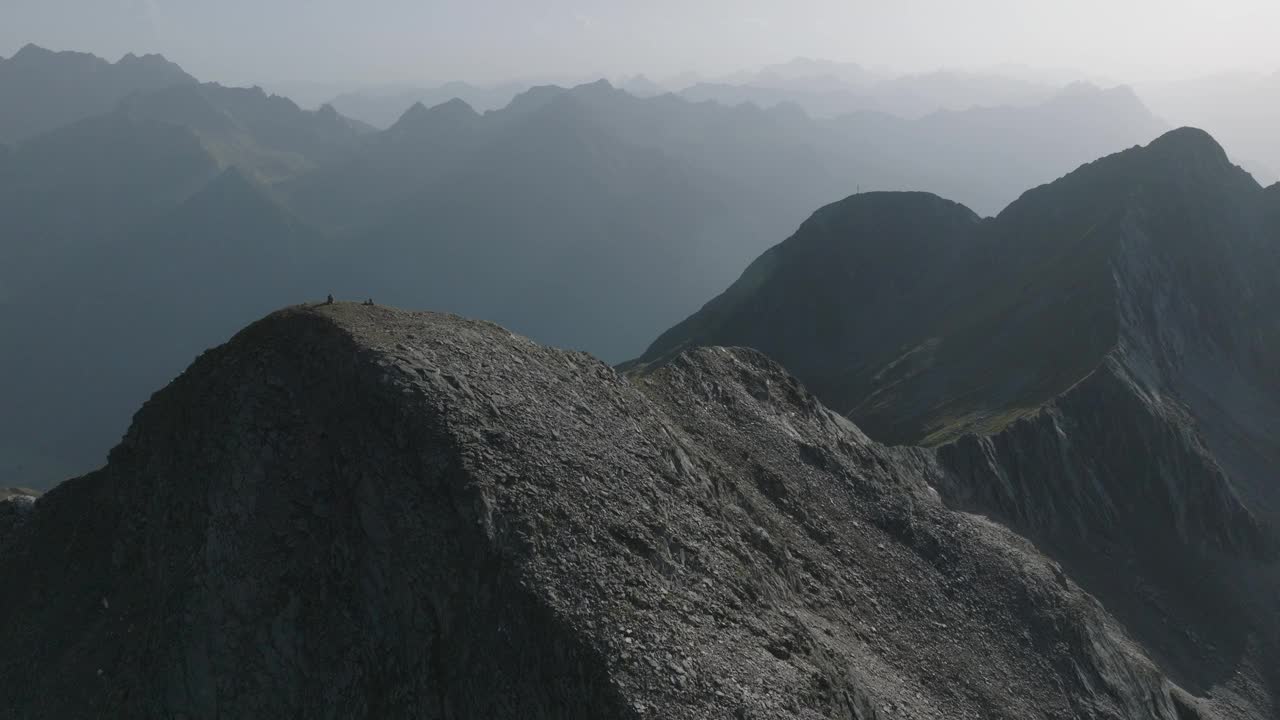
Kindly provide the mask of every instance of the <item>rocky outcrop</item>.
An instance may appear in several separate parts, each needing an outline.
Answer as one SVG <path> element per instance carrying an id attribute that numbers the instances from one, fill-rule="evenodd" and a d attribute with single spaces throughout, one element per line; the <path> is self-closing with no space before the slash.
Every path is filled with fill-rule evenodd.
<path id="1" fill-rule="evenodd" d="M 635 382 L 585 354 L 547 349 L 490 324 L 341 303 L 277 312 L 207 354 L 144 406 L 105 469 L 61 485 L 36 502 L 15 545 L 0 554 L 0 615 L 23 620 L 0 627 L 0 717 L 263 717 L 1059 718 L 1210 718 L 1225 708 L 1193 697 L 1165 678 L 1081 588 L 1026 541 L 983 519 L 946 508 L 932 487 L 946 478 L 930 452 L 879 447 L 758 352 L 715 348 L 687 352 Z"/>

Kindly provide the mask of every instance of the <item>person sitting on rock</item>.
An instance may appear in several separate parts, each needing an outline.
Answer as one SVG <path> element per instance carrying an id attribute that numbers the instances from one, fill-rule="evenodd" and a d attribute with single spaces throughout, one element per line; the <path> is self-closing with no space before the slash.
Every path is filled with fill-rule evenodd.
<path id="1" fill-rule="evenodd" d="M 327 297 L 325 304 L 328 305 L 332 305 L 334 302 L 334 298 L 332 294 L 328 294 Z"/>

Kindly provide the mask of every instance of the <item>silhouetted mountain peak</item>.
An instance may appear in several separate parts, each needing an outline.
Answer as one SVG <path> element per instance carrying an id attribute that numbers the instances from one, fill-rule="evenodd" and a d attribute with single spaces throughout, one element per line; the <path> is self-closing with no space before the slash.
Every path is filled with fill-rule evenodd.
<path id="1" fill-rule="evenodd" d="M 516 96 L 508 106 L 504 112 L 508 117 L 518 117 L 541 110 L 553 103 L 567 98 L 594 107 L 609 103 L 616 99 L 633 97 L 624 91 L 616 88 L 606 78 L 568 88 L 555 85 L 535 86 Z"/>
<path id="2" fill-rule="evenodd" d="M 468 127 L 481 117 L 471 106 L 461 99 L 455 98 L 446 102 L 429 108 L 421 102 L 414 103 L 386 133 L 392 137 L 402 137 L 411 136 L 429 139 L 435 134 L 452 132 Z"/>
<path id="3" fill-rule="evenodd" d="M 1096 112 L 1100 109 L 1119 114 L 1150 115 L 1150 111 L 1131 86 L 1119 85 L 1105 88 L 1090 82 L 1081 81 L 1066 85 L 1046 103 L 1048 108 L 1084 108 L 1086 112 L 1091 111 Z"/>
<path id="4" fill-rule="evenodd" d="M 1144 146 L 1137 146 L 1088 163 L 1056 181 L 1029 191 L 1002 212 L 1001 217 L 1041 212 L 1054 206 L 1062 213 L 1074 213 L 1077 219 L 1093 218 L 1098 219 L 1134 201 L 1139 193 L 1147 199 L 1139 202 L 1166 202 L 1172 200 L 1187 200 L 1238 193 L 1249 194 L 1260 188 L 1250 175 L 1232 163 L 1221 146 L 1205 131 L 1193 128 L 1180 128 L 1166 133 Z"/>
<path id="5" fill-rule="evenodd" d="M 55 51 L 33 44 L 27 44 L 8 60 L 0 60 L 0 70 L 7 70 L 11 73 L 17 72 L 41 74 L 32 80 L 43 81 L 47 79 L 45 74 L 59 74 L 94 73 L 113 68 L 112 64 L 103 59 L 88 53 L 68 51 Z"/>
<path id="6" fill-rule="evenodd" d="M 53 51 L 42 47 L 34 43 L 25 43 L 14 56 L 16 57 L 28 54 L 53 54 Z"/>
<path id="7" fill-rule="evenodd" d="M 536 111 L 556 98 L 561 96 L 567 92 L 565 88 L 555 85 L 542 85 L 532 87 L 527 90 L 516 95 L 502 112 L 509 116 L 517 116 L 524 113 Z"/>
<path id="8" fill-rule="evenodd" d="M 1154 178 L 1162 177 L 1169 178 L 1175 170 L 1179 176 L 1202 185 L 1201 190 L 1211 190 L 1217 183 L 1238 182 L 1248 176 L 1242 170 L 1233 164 L 1220 144 L 1206 131 L 1191 127 L 1182 127 L 1165 133 L 1146 145 L 1129 149 L 1092 163 L 1077 171 L 1091 175 L 1100 172 L 1107 172 L 1129 180 L 1135 172 L 1145 173 Z"/>
<path id="9" fill-rule="evenodd" d="M 149 54 L 137 55 L 133 53 L 127 53 L 118 61 L 117 65 L 128 66 L 134 66 L 150 68 L 181 69 L 177 64 L 170 61 L 163 55 L 159 54 Z"/>
<path id="10" fill-rule="evenodd" d="M 579 93 L 612 93 L 616 88 L 606 79 L 602 78 L 595 81 L 587 83 L 583 83 L 572 88 L 572 92 Z"/>
<path id="11" fill-rule="evenodd" d="M 192 83 L 197 82 L 179 66 L 158 54 L 135 55 L 129 52 L 114 63 L 89 53 L 70 51 L 55 51 L 33 44 L 27 44 L 9 59 L 9 63 L 29 69 L 45 67 L 67 70 L 80 69 L 110 69 L 138 79 L 146 78 L 146 82 L 153 84 L 161 80 L 176 82 Z M 0 64 L 7 62 L 0 58 Z"/>
<path id="12" fill-rule="evenodd" d="M 21 48 L 10 60 L 21 60 L 28 61 L 51 58 L 59 53 L 40 46 L 33 43 L 28 43 Z M 84 53 L 71 53 L 77 55 L 84 56 Z"/>
<path id="13" fill-rule="evenodd" d="M 453 98 L 448 101 L 439 105 L 435 106 L 434 111 L 441 116 L 456 117 L 463 117 L 469 119 L 473 119 L 479 116 L 477 112 L 466 102 L 458 98 Z"/>
<path id="14" fill-rule="evenodd" d="M 400 117 L 400 121 L 410 121 L 414 118 L 419 117 L 428 112 L 428 108 L 420 100 L 409 107 Z"/>
<path id="15" fill-rule="evenodd" d="M 1144 149 L 1147 153 L 1187 164 L 1206 165 L 1224 169 L 1235 167 L 1230 161 L 1224 148 L 1207 132 L 1201 129 L 1192 127 L 1182 127 L 1166 133 L 1155 140 Z"/>
<path id="16" fill-rule="evenodd" d="M 973 211 L 963 205 L 928 192 L 896 192 L 875 191 L 855 194 L 820 209 L 812 217 L 816 219 L 866 217 L 880 215 L 886 217 L 898 215 L 905 216 L 925 217 L 938 213 L 953 214 L 974 220 L 980 219 Z"/>
<path id="17" fill-rule="evenodd" d="M 156 55 L 138 57 L 129 54 L 114 64 L 90 54 L 74 52 L 56 52 L 34 45 L 27 45 L 10 60 L 0 60 L 0 142 L 20 142 L 97 114 L 108 112 L 129 95 L 177 85 L 194 85 L 197 81 L 179 67 Z"/>

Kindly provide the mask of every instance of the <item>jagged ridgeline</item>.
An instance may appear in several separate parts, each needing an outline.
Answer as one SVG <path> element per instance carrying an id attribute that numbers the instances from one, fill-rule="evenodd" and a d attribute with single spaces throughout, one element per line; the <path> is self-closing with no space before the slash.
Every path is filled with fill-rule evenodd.
<path id="1" fill-rule="evenodd" d="M 764 253 L 728 291 L 658 339 L 630 369 L 639 374 L 699 345 L 743 345 L 759 349 L 791 370 L 827 404 L 885 443 L 933 446 L 944 472 L 937 486 L 951 506 L 973 510 L 1010 524 L 1059 560 L 1184 687 L 1231 696 L 1271 717 L 1279 684 L 1276 549 L 1280 502 L 1280 202 L 1280 185 L 1265 189 L 1236 167 L 1207 133 L 1183 128 L 1145 146 L 1107 157 L 1025 195 L 994 219 L 982 220 L 963 207 L 930 195 L 861 194 L 819 210 L 788 240 Z"/>
<path id="2" fill-rule="evenodd" d="M 641 381 L 631 381 L 589 355 L 545 348 L 486 322 L 342 303 L 278 311 L 207 354 L 144 405 L 105 469 L 60 485 L 35 503 L 1 504 L 0 611 L 15 621 L 0 626 L 0 705 L 9 718 L 129 717 L 1024 718 L 1208 718 L 1217 707 L 1179 688 L 1058 565 L 1006 529 L 945 507 L 934 490 L 944 472 L 928 451 L 886 449 L 819 401 L 757 351 L 717 349 L 687 351 Z"/>
<path id="3" fill-rule="evenodd" d="M 547 349 L 490 324 L 344 303 L 276 312 L 210 352 L 146 403 L 105 469 L 65 483 L 34 503 L 30 491 L 6 490 L 0 504 L 0 612 L 16 621 L 0 626 L 0 707 L 21 718 L 96 716 L 571 717 L 1274 718 L 1278 635 L 1275 545 L 1276 251 L 1280 190 L 1258 188 L 1203 133 L 1182 130 L 1031 192 L 995 220 L 926 194 L 868 194 L 825 208 L 700 313 L 662 338 L 628 378 L 587 355 Z M 712 343 L 752 344 L 792 367 L 838 414 L 755 350 L 695 347 Z M 234 172 L 219 180 L 214 198 L 253 189 Z M 930 448 L 885 447 L 861 433 L 846 414 L 881 438 Z"/>
<path id="4" fill-rule="evenodd" d="M 324 293 L 487 318 L 547 344 L 586 350 L 612 363 L 636 356 L 653 337 L 692 312 L 818 207 L 859 187 L 930 189 L 992 213 L 1030 185 L 1059 176 L 1089 159 L 1154 137 L 1166 128 L 1129 89 L 1066 88 L 1034 106 L 973 109 L 906 120 L 876 113 L 812 118 L 794 106 L 736 107 L 666 96 L 639 98 L 601 81 L 570 88 L 536 87 L 506 97 L 500 109 L 456 87 L 490 111 L 456 100 L 395 108 L 398 119 L 379 132 L 326 106 L 313 111 L 255 88 L 231 88 L 200 82 L 157 55 L 110 63 L 92 56 L 27 48 L 0 63 L 0 336 L 13 351 L 0 354 L 0 484 L 46 488 L 99 466 L 147 394 L 182 371 L 193 357 L 272 309 Z"/>

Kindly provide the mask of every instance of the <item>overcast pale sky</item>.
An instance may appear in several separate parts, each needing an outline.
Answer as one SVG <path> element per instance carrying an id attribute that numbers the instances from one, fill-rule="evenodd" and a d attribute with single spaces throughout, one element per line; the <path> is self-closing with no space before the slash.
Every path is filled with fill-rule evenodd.
<path id="1" fill-rule="evenodd" d="M 980 67 L 1004 63 L 1073 68 L 1126 80 L 1201 74 L 1227 69 L 1280 70 L 1280 0 L 713 0 L 0 0 L 0 55 L 9 56 L 28 41 L 56 49 L 83 49 L 114 59 L 126 52 L 161 52 L 204 79 L 232 82 L 303 80 L 341 82 L 421 82 L 455 79 L 487 81 L 514 76 L 647 74 L 659 77 L 687 70 L 713 74 L 805 56 L 916 70 Z"/>

